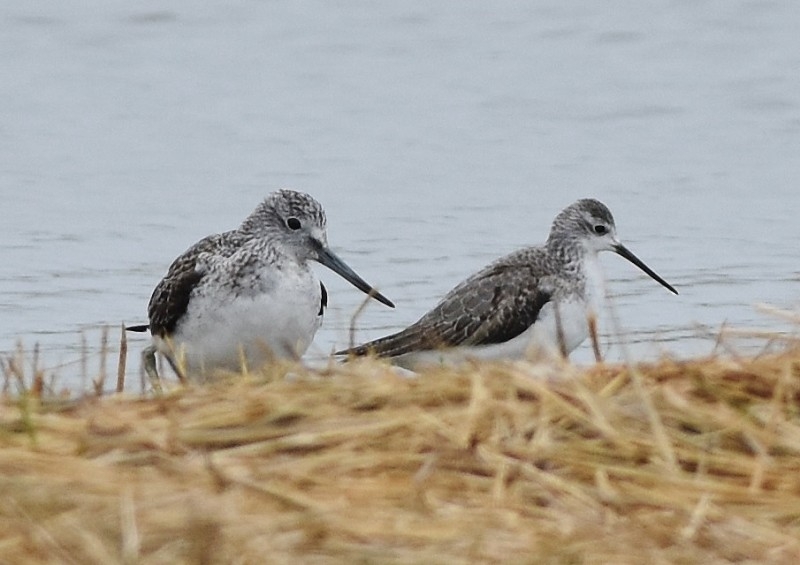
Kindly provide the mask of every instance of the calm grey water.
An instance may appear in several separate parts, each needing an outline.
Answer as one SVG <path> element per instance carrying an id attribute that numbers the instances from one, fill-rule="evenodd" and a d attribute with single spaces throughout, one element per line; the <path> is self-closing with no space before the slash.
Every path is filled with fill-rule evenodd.
<path id="1" fill-rule="evenodd" d="M 450 288 L 489 261 L 520 246 L 544 241 L 554 214 L 575 199 L 591 195 L 610 205 L 624 243 L 682 292 L 676 298 L 620 258 L 608 254 L 603 260 L 623 340 L 635 358 L 651 358 L 665 351 L 683 357 L 711 352 L 720 326 L 797 332 L 797 328 L 756 311 L 757 302 L 797 311 L 800 285 L 798 258 L 800 187 L 800 3 L 750 0 L 620 2 L 267 2 L 237 1 L 213 7 L 183 0 L 146 1 L 99 0 L 78 2 L 6 2 L 0 5 L 0 352 L 39 343 L 44 364 L 78 387 L 81 335 L 91 347 L 90 368 L 98 365 L 101 328 L 122 323 L 144 322 L 148 296 L 174 257 L 202 236 L 235 227 L 269 191 L 286 185 L 313 193 L 327 209 L 331 244 L 358 272 L 398 303 L 395 311 L 371 304 L 359 321 L 359 339 L 377 337 L 413 322 Z M 349 318 L 364 296 L 322 267 L 319 271 L 331 293 L 329 314 L 308 355 L 318 356 L 346 343 Z M 619 339 L 605 317 L 603 347 L 610 359 L 621 358 Z M 138 374 L 137 352 L 147 340 L 139 336 L 131 342 L 130 374 Z M 757 349 L 763 340 L 731 340 L 730 347 Z M 588 343 L 573 358 L 591 360 Z"/>

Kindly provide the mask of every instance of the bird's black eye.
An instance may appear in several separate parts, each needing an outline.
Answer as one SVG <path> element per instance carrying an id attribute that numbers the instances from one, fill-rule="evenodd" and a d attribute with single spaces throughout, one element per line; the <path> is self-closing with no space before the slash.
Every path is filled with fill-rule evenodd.
<path id="1" fill-rule="evenodd" d="M 287 219 L 286 224 L 289 228 L 293 230 L 297 230 L 301 228 L 301 223 L 297 218 L 293 217 Z"/>
<path id="2" fill-rule="evenodd" d="M 594 226 L 594 230 L 596 234 L 601 235 L 605 234 L 608 231 L 605 225 L 599 224 Z"/>

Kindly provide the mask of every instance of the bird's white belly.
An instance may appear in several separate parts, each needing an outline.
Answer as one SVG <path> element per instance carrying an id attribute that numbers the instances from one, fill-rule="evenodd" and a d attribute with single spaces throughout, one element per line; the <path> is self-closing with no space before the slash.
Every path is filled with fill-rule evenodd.
<path id="1" fill-rule="evenodd" d="M 321 293 L 319 282 L 310 271 L 295 273 L 281 272 L 267 292 L 233 294 L 203 293 L 193 296 L 186 313 L 172 338 L 176 359 L 184 364 L 190 378 L 194 375 L 203 376 L 217 369 L 239 371 L 244 368 L 257 369 L 269 360 L 280 358 L 298 359 L 305 353 L 322 321 L 320 313 Z M 159 348 L 163 350 L 163 342 Z"/>
<path id="2" fill-rule="evenodd" d="M 554 355 L 569 354 L 581 344 L 589 335 L 589 318 L 593 311 L 592 307 L 583 301 L 576 300 L 554 303 L 549 303 L 543 307 L 539 317 L 534 325 L 529 330 L 528 346 L 524 353 L 530 356 L 539 354 Z"/>

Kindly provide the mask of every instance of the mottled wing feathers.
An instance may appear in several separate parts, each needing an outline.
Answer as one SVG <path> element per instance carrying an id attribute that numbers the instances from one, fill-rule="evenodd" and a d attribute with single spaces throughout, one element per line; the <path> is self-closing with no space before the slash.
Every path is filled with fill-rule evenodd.
<path id="1" fill-rule="evenodd" d="M 400 332 L 342 352 L 355 355 L 375 354 L 379 356 L 392 357 L 415 351 L 430 350 L 458 346 L 479 346 L 505 342 L 521 334 L 535 322 L 542 307 L 550 300 L 551 295 L 534 272 L 524 253 L 519 251 L 489 266 L 453 289 L 437 306 L 412 325 Z M 522 251 L 530 253 L 533 249 Z"/>
<path id="2" fill-rule="evenodd" d="M 226 248 L 232 252 L 235 248 L 224 245 L 232 236 L 231 232 L 206 237 L 195 244 L 173 262 L 165 276 L 156 287 L 149 302 L 148 313 L 150 322 L 149 326 L 152 334 L 162 336 L 173 333 L 177 324 L 187 310 L 191 297 L 192 292 L 206 273 L 205 263 L 209 257 L 225 253 Z"/>
<path id="3" fill-rule="evenodd" d="M 156 288 L 150 302 L 148 310 L 150 321 L 150 329 L 152 334 L 162 336 L 173 333 L 178 322 L 188 308 L 191 292 L 204 275 L 200 272 L 196 271 L 192 265 L 185 264 L 181 270 L 173 272 L 168 278 L 164 278 Z"/>
<path id="4" fill-rule="evenodd" d="M 509 288 L 498 284 L 494 287 L 491 305 L 491 313 L 475 328 L 470 337 L 465 339 L 461 344 L 468 345 L 487 345 L 507 342 L 525 331 L 535 323 L 543 306 L 551 300 L 551 294 L 542 290 L 535 285 L 526 286 L 524 290 L 509 292 Z"/>

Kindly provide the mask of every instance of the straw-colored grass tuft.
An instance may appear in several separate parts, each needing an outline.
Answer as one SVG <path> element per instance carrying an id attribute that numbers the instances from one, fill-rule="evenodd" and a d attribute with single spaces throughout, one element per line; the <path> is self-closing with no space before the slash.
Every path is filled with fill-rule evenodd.
<path id="1" fill-rule="evenodd" d="M 584 369 L 521 364 L 481 365 L 425 373 L 416 378 L 399 377 L 390 367 L 368 359 L 311 373 L 295 366 L 288 375 L 254 375 L 208 386 L 174 389 L 154 398 L 104 397 L 51 406 L 29 395 L 7 395 L 0 410 L 0 560 L 11 563 L 479 563 L 800 563 L 800 352 L 751 360 L 665 361 L 633 369 L 604 365 Z"/>

